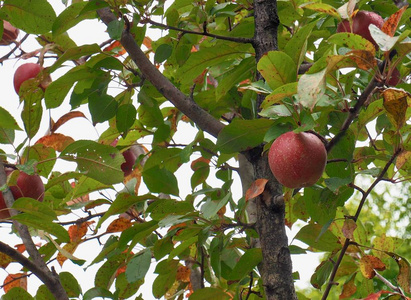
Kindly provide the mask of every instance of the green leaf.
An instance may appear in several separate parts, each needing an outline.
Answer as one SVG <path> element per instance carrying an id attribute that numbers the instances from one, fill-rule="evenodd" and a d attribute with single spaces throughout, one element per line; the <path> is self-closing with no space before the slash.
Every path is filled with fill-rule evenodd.
<path id="1" fill-rule="evenodd" d="M 190 300 L 207 300 L 211 299 L 216 300 L 227 300 L 231 298 L 229 295 L 222 290 L 217 288 L 207 287 L 205 288 L 199 289 L 194 292 L 190 297 Z"/>
<path id="2" fill-rule="evenodd" d="M 13 208 L 22 212 L 25 212 L 31 214 L 34 218 L 38 218 L 50 221 L 58 219 L 57 218 L 57 216 L 53 209 L 48 206 L 50 205 L 47 204 L 34 199 L 25 197 L 21 197 L 14 202 L 12 208 Z"/>
<path id="3" fill-rule="evenodd" d="M 261 108 L 266 108 L 273 105 L 280 103 L 283 100 L 287 98 L 291 98 L 293 95 L 297 94 L 297 88 L 298 84 L 297 82 L 293 82 L 291 83 L 285 84 L 275 89 L 271 94 L 267 95 L 261 105 Z"/>
<path id="4" fill-rule="evenodd" d="M 33 300 L 34 298 L 24 289 L 20 287 L 14 287 L 6 294 L 1 297 L 2 300 L 17 300 L 15 299 L 22 300 Z"/>
<path id="5" fill-rule="evenodd" d="M 288 83 L 295 82 L 297 78 L 297 69 L 296 65 L 290 56 L 283 52 L 277 51 L 270 51 L 262 57 L 259 61 L 257 65 L 257 69 L 261 74 L 264 78 L 270 87 L 270 88 L 274 90 L 283 85 Z"/>
<path id="6" fill-rule="evenodd" d="M 140 93 L 139 96 L 139 102 L 141 103 L 137 110 L 138 114 L 138 120 L 143 124 L 149 127 L 156 127 L 161 125 L 164 123 L 163 118 L 158 102 L 154 99 L 148 96 L 144 96 L 144 93 Z"/>
<path id="7" fill-rule="evenodd" d="M 330 5 L 325 3 L 308 3 L 300 7 L 305 8 L 312 10 L 323 13 L 325 13 L 337 19 L 339 19 L 341 18 L 339 13 L 337 10 L 337 9 Z"/>
<path id="8" fill-rule="evenodd" d="M 65 62 L 69 60 L 74 60 L 84 56 L 95 54 L 100 52 L 100 47 L 96 44 L 93 44 L 89 45 L 84 45 L 77 47 L 71 48 L 66 50 L 59 58 L 49 69 L 50 73 L 54 71 L 58 68 Z M 85 3 L 87 2 L 82 2 Z"/>
<path id="9" fill-rule="evenodd" d="M 100 228 L 101 224 L 111 216 L 122 213 L 126 211 L 133 205 L 146 200 L 151 199 L 154 197 L 150 195 L 135 196 L 127 193 L 119 193 L 116 198 L 111 204 L 109 208 L 105 214 L 100 218 L 98 224 L 97 223 L 96 229 Z"/>
<path id="10" fill-rule="evenodd" d="M 230 124 L 224 127 L 218 135 L 216 149 L 223 153 L 233 153 L 247 150 L 257 146 L 263 142 L 265 134 L 270 127 L 274 121 L 265 119 L 245 120 L 234 119 Z"/>
<path id="11" fill-rule="evenodd" d="M 146 212 L 149 213 L 151 218 L 159 221 L 163 219 L 169 215 L 184 215 L 194 210 L 192 203 L 185 201 L 179 201 L 172 199 L 158 199 L 154 202 L 147 208 Z"/>
<path id="12" fill-rule="evenodd" d="M 83 300 L 90 300 L 99 297 L 107 298 L 112 299 L 119 299 L 116 297 L 114 297 L 112 293 L 106 289 L 101 287 L 95 287 L 93 288 L 92 288 L 85 293 L 83 297 Z"/>
<path id="13" fill-rule="evenodd" d="M 251 273 L 256 266 L 262 261 L 262 253 L 260 248 L 251 248 L 253 249 L 248 249 L 241 257 L 240 259 L 235 266 L 230 275 L 228 279 L 231 280 L 240 280 L 244 277 Z"/>
<path id="14" fill-rule="evenodd" d="M 284 52 L 290 56 L 294 62 L 296 66 L 300 66 L 302 62 L 305 58 L 307 47 L 307 41 L 311 33 L 317 22 L 313 22 L 304 26 L 297 31 L 287 43 L 284 48 Z"/>
<path id="15" fill-rule="evenodd" d="M 89 98 L 89 110 L 92 117 L 93 125 L 96 125 L 97 123 L 101 123 L 110 119 L 115 116 L 118 108 L 118 103 L 114 97 L 110 95 L 106 94 L 99 95 L 95 94 L 91 94 Z"/>
<path id="16" fill-rule="evenodd" d="M 78 3 L 73 3 L 69 6 L 62 12 L 60 14 L 56 19 L 53 24 L 52 29 L 53 35 L 57 36 L 65 32 L 76 25 L 82 21 L 86 19 L 91 19 L 96 17 L 96 11 L 87 9 L 89 6 L 89 2 L 76 2 Z"/>
<path id="17" fill-rule="evenodd" d="M 81 293 L 81 288 L 76 278 L 71 273 L 67 272 L 60 272 L 59 275 L 61 283 L 66 292 L 69 297 L 78 297 Z"/>
<path id="18" fill-rule="evenodd" d="M 366 50 L 375 53 L 375 48 L 373 44 L 371 42 L 359 35 L 351 33 L 344 32 L 342 33 L 337 33 L 329 37 L 327 41 L 331 43 L 351 49 L 362 50 Z"/>
<path id="19" fill-rule="evenodd" d="M 61 153 L 60 158 L 70 161 L 73 161 L 77 163 L 79 171 L 85 175 L 106 184 L 115 184 L 123 181 L 124 175 L 121 169 L 121 165 L 124 161 L 123 155 L 114 147 L 100 144 L 93 141 L 80 140 L 71 144 Z"/>
<path id="20" fill-rule="evenodd" d="M 41 218 L 40 219 L 38 215 L 34 215 L 30 213 L 22 213 L 12 217 L 12 219 L 16 220 L 21 223 L 28 226 L 32 227 L 36 229 L 42 230 L 53 235 L 58 238 L 62 242 L 69 242 L 70 238 L 67 231 L 60 225 L 52 222 L 49 218 Z"/>
<path id="21" fill-rule="evenodd" d="M 159 193 L 170 194 L 178 196 L 179 194 L 178 181 L 174 174 L 165 168 L 161 168 L 157 166 L 143 171 L 143 179 L 149 190 L 154 193 Z"/>
<path id="22" fill-rule="evenodd" d="M 154 61 L 157 63 L 161 63 L 168 59 L 171 55 L 173 50 L 172 46 L 168 44 L 162 44 L 155 50 Z"/>
<path id="23" fill-rule="evenodd" d="M 24 89 L 21 95 L 24 100 L 23 110 L 21 114 L 22 119 L 24 124 L 25 130 L 29 138 L 33 138 L 38 131 L 40 127 L 40 122 L 41 124 L 43 110 L 42 106 L 41 101 L 43 97 L 43 91 L 38 87 L 34 88 Z"/>
<path id="24" fill-rule="evenodd" d="M 128 253 L 121 253 L 119 254 L 110 256 L 107 260 L 98 270 L 95 276 L 94 284 L 97 287 L 108 289 L 110 288 L 112 284 L 114 279 L 114 275 L 117 270 L 124 262 L 127 257 Z"/>
<path id="25" fill-rule="evenodd" d="M 182 84 L 187 85 L 192 85 L 194 79 L 198 77 L 204 70 L 210 67 L 221 63 L 229 60 L 239 58 L 249 53 L 250 47 L 247 45 L 242 45 L 226 43 L 220 43 L 212 47 L 203 49 L 199 51 L 191 54 L 187 61 L 185 63 L 177 72 L 176 77 L 180 80 Z"/>
<path id="26" fill-rule="evenodd" d="M 18 124 L 14 118 L 8 111 L 1 107 L 0 108 L 0 128 L 4 129 L 8 129 L 21 130 L 21 129 Z"/>
<path id="27" fill-rule="evenodd" d="M 79 81 L 83 81 L 93 79 L 104 73 L 104 72 L 91 69 L 83 65 L 74 68 L 69 71 L 51 83 L 47 88 L 45 94 L 45 103 L 47 108 L 55 108 L 60 106 L 63 102 L 66 96 L 72 87 L 75 82 Z"/>
<path id="28" fill-rule="evenodd" d="M 55 21 L 56 17 L 55 13 L 51 5 L 48 1 L 44 0 L 38 0 L 34 1 L 30 0 L 5 0 L 3 6 L 1 10 L 8 15 L 10 23 L 16 27 L 21 29 L 27 33 L 32 34 L 44 34 L 49 32 L 52 28 L 53 22 Z"/>
<path id="29" fill-rule="evenodd" d="M 337 237 L 328 230 L 319 238 L 320 234 L 322 230 L 323 226 L 318 224 L 308 224 L 302 228 L 297 234 L 295 238 L 305 243 L 311 247 L 318 250 L 323 251 L 333 251 L 342 247 Z"/>
<path id="30" fill-rule="evenodd" d="M 133 104 L 125 104 L 120 106 L 119 105 L 116 115 L 116 126 L 118 131 L 121 132 L 125 132 L 130 129 L 133 125 L 136 119 L 137 110 L 136 109 Z"/>
<path id="31" fill-rule="evenodd" d="M 38 289 L 35 298 L 37 300 L 55 300 L 55 298 L 53 295 L 45 285 L 43 283 Z"/>
<path id="32" fill-rule="evenodd" d="M 327 68 L 317 73 L 311 74 L 306 74 L 302 75 L 298 83 L 298 101 L 304 106 L 312 109 L 324 94 L 326 89 L 326 80 Z"/>
<path id="33" fill-rule="evenodd" d="M 119 248 L 125 247 L 132 239 L 134 245 L 138 243 L 141 240 L 145 238 L 158 228 L 158 222 L 153 220 L 147 222 L 143 223 L 137 223 L 135 224 L 131 227 L 125 230 L 121 233 L 118 245 Z"/>
<path id="34" fill-rule="evenodd" d="M 139 280 L 135 282 L 130 283 L 127 279 L 125 273 L 120 273 L 122 274 L 117 275 L 115 284 L 116 290 L 116 294 L 119 298 L 117 299 L 130 299 L 131 296 L 135 295 L 138 290 L 143 283 L 144 283 L 144 279 Z M 127 265 L 126 273 L 129 267 Z M 140 298 L 134 298 L 137 300 Z"/>
<path id="35" fill-rule="evenodd" d="M 115 40 L 120 40 L 122 35 L 123 29 L 124 31 L 124 26 L 125 24 L 123 19 L 119 20 L 114 20 L 109 23 L 107 27 L 107 30 L 109 34 L 110 38 L 111 38 Z"/>
<path id="36" fill-rule="evenodd" d="M 311 283 L 315 288 L 320 289 L 323 284 L 327 281 L 330 275 L 333 268 L 333 263 L 329 260 L 324 261 L 326 262 L 321 262 L 321 263 L 316 269 L 314 273 L 311 278 Z"/>
<path id="37" fill-rule="evenodd" d="M 190 238 L 184 241 L 179 245 L 171 251 L 168 257 L 168 260 L 172 260 L 174 257 L 179 255 L 185 251 L 188 248 L 195 243 L 197 243 L 199 237 L 197 235 L 195 236 Z"/>
<path id="38" fill-rule="evenodd" d="M 209 219 L 214 218 L 219 210 L 226 205 L 231 198 L 231 193 L 228 193 L 225 197 L 220 200 L 213 200 L 209 199 L 202 205 L 201 210 L 203 214 L 204 218 Z"/>
<path id="39" fill-rule="evenodd" d="M 56 153 L 54 149 L 50 147 L 47 147 L 42 144 L 35 144 L 25 148 L 22 156 L 27 157 L 37 162 L 42 162 L 36 164 L 36 168 L 37 174 L 46 178 L 48 177 L 54 166 L 56 161 Z"/>
<path id="40" fill-rule="evenodd" d="M 255 70 L 256 64 L 254 57 L 249 57 L 244 59 L 237 65 L 233 67 L 233 69 L 226 73 L 219 83 L 215 91 L 217 101 L 224 97 L 234 85 L 239 83 L 244 80 L 250 77 L 250 74 Z"/>
<path id="41" fill-rule="evenodd" d="M 146 248 L 143 252 L 136 255 L 128 262 L 127 267 L 125 273 L 126 278 L 129 283 L 133 283 L 145 278 L 146 275 L 150 267 L 152 255 L 150 250 Z"/>

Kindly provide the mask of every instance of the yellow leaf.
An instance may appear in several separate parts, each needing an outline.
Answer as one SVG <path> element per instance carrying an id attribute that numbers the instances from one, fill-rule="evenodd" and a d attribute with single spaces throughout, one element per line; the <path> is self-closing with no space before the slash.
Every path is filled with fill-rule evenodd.
<path id="1" fill-rule="evenodd" d="M 398 129 L 402 128 L 405 123 L 406 119 L 406 111 L 408 107 L 408 101 L 411 100 L 411 95 L 407 92 L 401 89 L 391 88 L 387 88 L 382 92 L 383 100 L 383 105 L 387 113 L 387 115 L 391 123 Z"/>
<path id="2" fill-rule="evenodd" d="M 370 255 L 366 255 L 361 258 L 360 263 L 360 268 L 361 272 L 365 278 L 370 279 L 371 279 L 376 275 L 375 270 L 383 271 L 386 267 L 384 263 L 378 258 L 374 256 Z"/>

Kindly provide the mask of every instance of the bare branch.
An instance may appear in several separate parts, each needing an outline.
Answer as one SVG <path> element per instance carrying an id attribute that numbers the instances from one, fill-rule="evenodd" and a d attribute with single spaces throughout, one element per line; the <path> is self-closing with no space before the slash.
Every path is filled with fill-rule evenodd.
<path id="1" fill-rule="evenodd" d="M 122 45 L 136 64 L 145 77 L 178 109 L 198 125 L 203 131 L 207 132 L 216 138 L 224 126 L 220 121 L 216 119 L 200 107 L 193 101 L 170 82 L 149 60 L 144 53 L 136 43 L 132 35 L 126 30 L 124 30 L 120 41 Z M 98 10 L 98 13 L 103 22 L 107 25 L 111 22 L 117 20 L 116 16 L 111 12 L 110 8 L 103 8 Z"/>
<path id="2" fill-rule="evenodd" d="M 144 24 L 148 23 L 152 25 L 160 27 L 164 29 L 173 30 L 188 34 L 192 34 L 206 36 L 211 37 L 216 39 L 230 41 L 240 43 L 252 43 L 254 39 L 248 38 L 224 36 L 223 36 L 210 33 L 205 30 L 201 31 L 196 31 L 188 30 L 168 25 L 153 21 L 153 20 L 147 18 L 142 20 L 141 19 L 140 23 Z"/>

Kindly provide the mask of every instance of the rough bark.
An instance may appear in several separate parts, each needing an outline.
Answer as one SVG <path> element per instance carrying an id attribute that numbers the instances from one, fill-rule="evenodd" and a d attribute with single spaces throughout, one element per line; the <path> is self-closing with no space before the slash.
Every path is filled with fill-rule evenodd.
<path id="1" fill-rule="evenodd" d="M 248 160 L 254 168 L 254 179 L 265 178 L 270 180 L 266 185 L 263 194 L 256 199 L 256 213 L 257 217 L 256 228 L 259 235 L 263 260 L 259 267 L 265 290 L 267 300 L 282 299 L 297 299 L 292 276 L 292 265 L 290 252 L 288 246 L 288 240 L 285 229 L 285 207 L 281 185 L 276 181 L 269 168 L 267 156 L 262 154 L 262 146 L 249 151 L 245 154 Z M 279 19 L 277 13 L 277 3 L 273 0 L 268 1 L 260 0 L 255 0 L 254 5 L 255 29 L 254 41 L 253 44 L 255 49 L 257 62 L 263 55 L 269 51 L 278 50 L 277 37 L 277 30 L 279 23 Z M 264 99 L 264 95 L 259 95 L 257 101 L 258 108 Z M 260 73 L 257 78 L 262 79 Z"/>

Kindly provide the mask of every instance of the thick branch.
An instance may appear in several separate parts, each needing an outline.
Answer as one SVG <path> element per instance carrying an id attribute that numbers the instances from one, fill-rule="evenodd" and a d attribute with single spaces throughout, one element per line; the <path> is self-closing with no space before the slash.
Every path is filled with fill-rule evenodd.
<path id="1" fill-rule="evenodd" d="M 142 73 L 158 90 L 161 93 L 177 108 L 199 126 L 199 128 L 217 138 L 217 136 L 224 126 L 220 121 L 216 119 L 200 107 L 193 101 L 170 82 L 148 59 L 144 53 L 136 43 L 132 35 L 126 30 L 123 33 L 120 41 L 122 45 L 136 64 Z M 111 22 L 117 20 L 115 16 L 111 11 L 110 8 L 103 8 L 98 10 L 98 13 L 103 22 L 107 25 Z"/>
<path id="2" fill-rule="evenodd" d="M 223 36 L 210 33 L 205 30 L 203 31 L 196 31 L 188 30 L 156 22 L 150 19 L 144 19 L 141 21 L 139 21 L 143 24 L 148 23 L 155 26 L 160 27 L 164 29 L 173 30 L 188 34 L 192 34 L 206 36 L 211 37 L 216 39 L 230 41 L 240 43 L 252 43 L 253 41 L 252 39 L 248 38 L 237 37 Z"/>
<path id="3" fill-rule="evenodd" d="M 40 254 L 37 249 L 26 226 L 14 220 L 13 219 L 13 224 L 18 231 L 21 238 L 22 239 L 27 251 L 35 264 L 40 271 L 41 269 L 42 277 L 39 277 L 45 284 L 52 294 L 58 299 L 64 300 L 68 298 L 67 294 L 62 286 L 57 274 L 51 272 L 48 268 Z M 8 187 L 3 193 L 3 197 L 8 208 L 14 204 L 14 199 L 11 191 Z M 6 186 L 7 182 L 7 175 L 6 175 L 3 163 L 0 160 L 0 186 Z M 17 212 L 11 209 L 9 214 L 12 216 L 16 214 Z"/>

